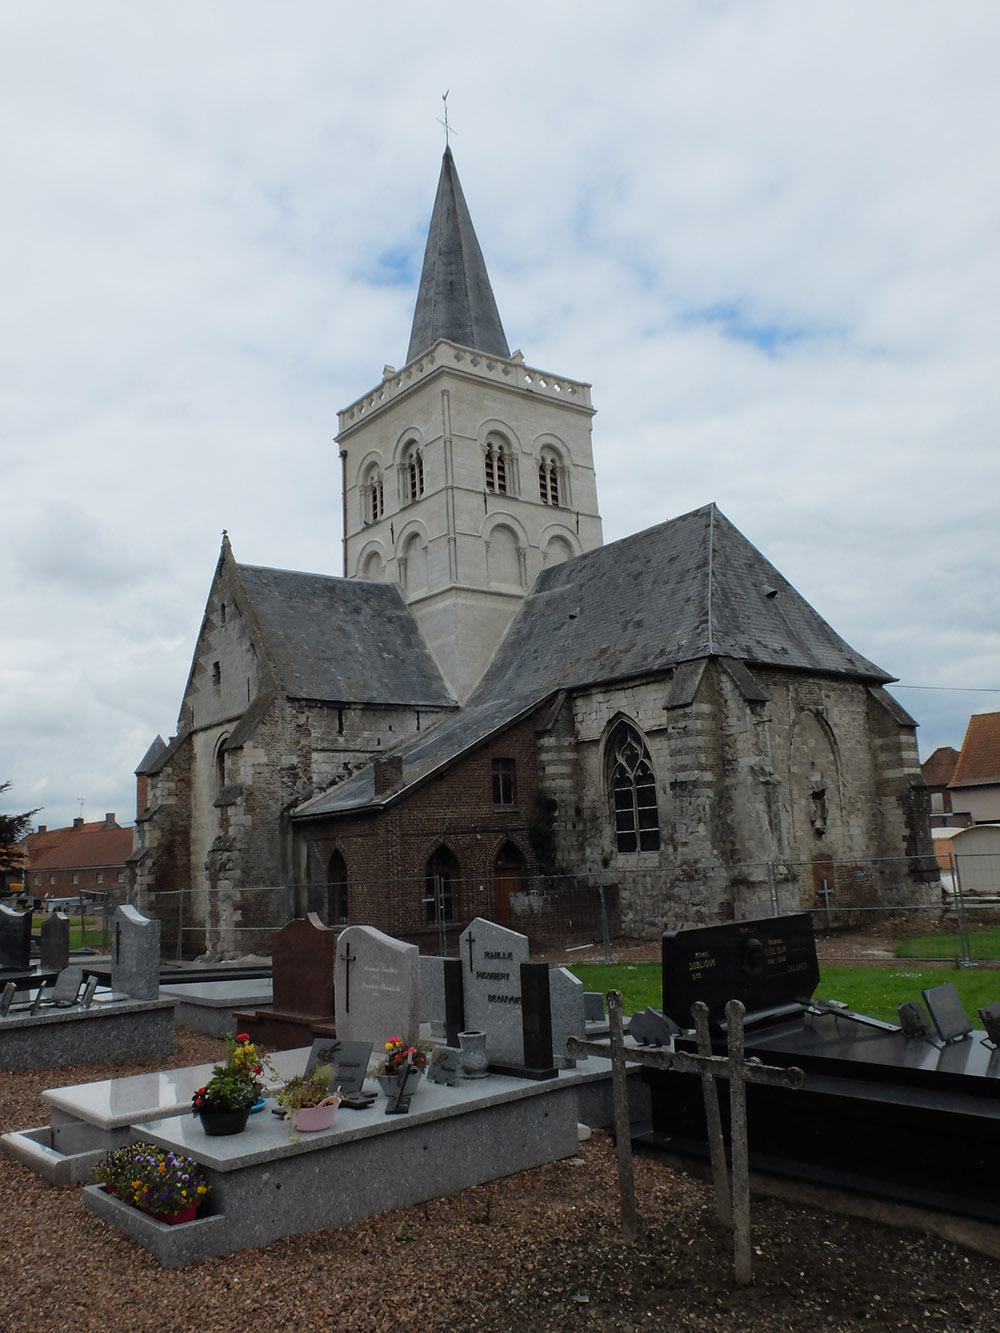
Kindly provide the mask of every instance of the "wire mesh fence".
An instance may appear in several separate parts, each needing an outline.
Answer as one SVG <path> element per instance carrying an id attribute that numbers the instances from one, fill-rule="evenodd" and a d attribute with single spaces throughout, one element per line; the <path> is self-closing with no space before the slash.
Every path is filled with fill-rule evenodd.
<path id="1" fill-rule="evenodd" d="M 825 941 L 825 956 L 836 960 L 838 940 L 877 930 L 886 962 L 901 948 L 903 956 L 972 964 L 1000 959 L 1000 854 L 948 854 L 937 857 L 832 859 L 754 863 L 716 867 L 708 880 L 683 870 L 598 870 L 584 874 L 478 881 L 445 874 L 413 878 L 162 891 L 137 904 L 162 922 L 164 953 L 175 957 L 268 955 L 271 934 L 295 917 L 312 911 L 328 927 L 368 924 L 419 945 L 424 952 L 456 956 L 460 934 L 475 917 L 485 917 L 527 935 L 534 954 L 575 955 L 595 962 L 658 955 L 658 941 L 664 929 L 807 911 Z M 856 951 L 845 951 L 845 959 L 857 959 Z"/>

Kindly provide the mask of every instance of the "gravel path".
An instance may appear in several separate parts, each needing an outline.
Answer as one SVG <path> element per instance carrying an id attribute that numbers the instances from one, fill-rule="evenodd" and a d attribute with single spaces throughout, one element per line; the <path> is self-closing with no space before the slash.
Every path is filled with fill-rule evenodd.
<path id="1" fill-rule="evenodd" d="M 623 1246 L 618 1229 L 615 1153 L 607 1135 L 595 1134 L 573 1159 L 332 1231 L 284 1239 L 261 1249 L 170 1271 L 83 1208 L 78 1188 L 55 1189 L 0 1152 L 0 1328 L 5 1333 L 86 1333 L 120 1328 L 135 1333 L 285 1329 L 383 1333 L 399 1330 L 587 1330 L 694 1329 L 819 1331 L 916 1329 L 968 1333 L 1000 1329 L 1000 1264 L 949 1244 L 862 1220 L 818 1215 L 774 1200 L 753 1201 L 755 1282 L 743 1291 L 732 1284 L 732 1241 L 715 1226 L 707 1186 L 648 1157 L 636 1161 L 637 1198 L 647 1229 L 639 1244 Z M 0 1125 L 4 1130 L 46 1123 L 47 1113 L 38 1095 L 44 1088 L 143 1071 L 130 1063 L 0 1074 Z M 222 1043 L 179 1029 L 174 1066 L 217 1059 Z"/>

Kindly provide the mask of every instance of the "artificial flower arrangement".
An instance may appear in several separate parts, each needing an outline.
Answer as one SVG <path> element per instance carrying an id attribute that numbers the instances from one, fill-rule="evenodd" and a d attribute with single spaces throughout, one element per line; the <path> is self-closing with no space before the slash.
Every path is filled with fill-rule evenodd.
<path id="1" fill-rule="evenodd" d="M 378 1071 L 380 1075 L 394 1075 L 400 1073 L 408 1065 L 421 1072 L 425 1070 L 432 1047 L 420 1041 L 406 1046 L 401 1038 L 393 1036 L 385 1044 L 382 1068 Z"/>
<path id="2" fill-rule="evenodd" d="M 214 1066 L 212 1076 L 206 1085 L 196 1090 L 192 1097 L 192 1113 L 249 1110 L 264 1094 L 262 1078 L 270 1063 L 245 1032 L 234 1036 L 226 1034 L 227 1053 L 225 1063 Z"/>
<path id="3" fill-rule="evenodd" d="M 137 1142 L 111 1151 L 95 1168 L 95 1178 L 105 1185 L 106 1190 L 120 1199 L 148 1213 L 159 1216 L 172 1216 L 194 1208 L 207 1196 L 211 1187 L 205 1180 L 199 1165 L 191 1158 L 177 1155 L 148 1142 Z"/>

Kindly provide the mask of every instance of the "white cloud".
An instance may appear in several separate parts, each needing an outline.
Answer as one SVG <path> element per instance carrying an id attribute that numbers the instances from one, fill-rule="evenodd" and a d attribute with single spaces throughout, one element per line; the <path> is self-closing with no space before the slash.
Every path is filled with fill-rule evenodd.
<path id="1" fill-rule="evenodd" d="M 340 507 L 335 415 L 404 358 L 416 281 L 441 148 L 440 95 L 448 87 L 453 146 L 509 337 L 532 364 L 594 382 L 596 452 L 606 535 L 616 537 L 713 499 L 857 649 L 912 685 L 999 687 L 996 542 L 1000 186 L 993 164 L 1000 95 L 994 68 L 1000 13 L 990 1 L 724 0 L 703 4 L 510 4 L 500 13 L 444 5 L 363 7 L 181 1 L 161 10 L 106 0 L 71 8 L 50 0 L 10 0 L 0 10 L 0 154 L 6 197 L 0 228 L 6 320 L 0 326 L 0 412 L 6 527 L 0 558 L 5 634 L 0 679 L 1 777 L 14 781 L 13 808 L 45 802 L 50 827 L 84 813 L 132 813 L 132 770 L 154 735 L 173 727 L 223 526 L 244 562 L 340 572 Z M 921 748 L 960 743 L 969 711 L 1000 705 L 998 695 L 897 691 L 921 724 Z"/>

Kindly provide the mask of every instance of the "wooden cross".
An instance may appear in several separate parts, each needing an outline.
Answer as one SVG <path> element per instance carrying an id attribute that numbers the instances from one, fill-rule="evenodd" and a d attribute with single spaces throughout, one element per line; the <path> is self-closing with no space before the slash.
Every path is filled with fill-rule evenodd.
<path id="1" fill-rule="evenodd" d="M 340 960 L 345 963 L 345 989 L 344 1002 L 345 1013 L 350 1013 L 350 971 L 351 963 L 357 961 L 357 957 L 350 952 L 350 945 L 348 945 L 345 953 L 339 955 Z"/>

